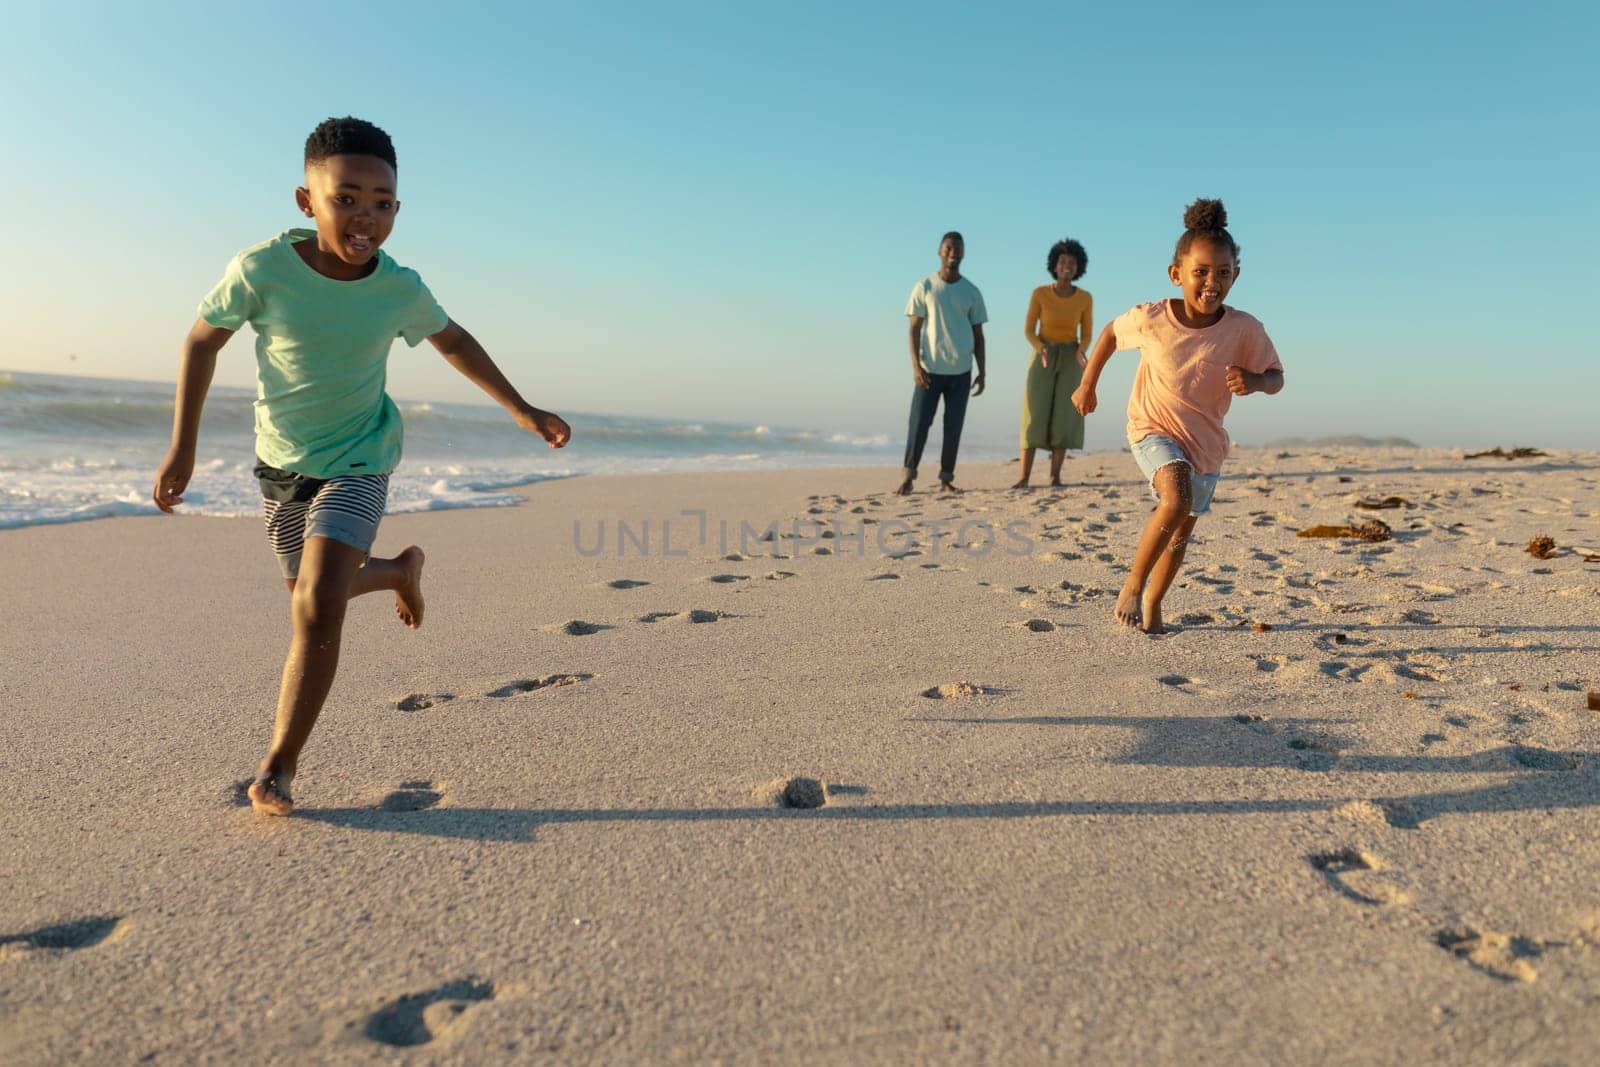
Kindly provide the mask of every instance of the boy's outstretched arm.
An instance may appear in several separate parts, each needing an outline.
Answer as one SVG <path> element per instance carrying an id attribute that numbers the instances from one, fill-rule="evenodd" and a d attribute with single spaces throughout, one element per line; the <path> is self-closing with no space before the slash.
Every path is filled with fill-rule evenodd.
<path id="1" fill-rule="evenodd" d="M 1081 380 L 1071 399 L 1074 407 L 1081 415 L 1088 415 L 1097 408 L 1096 386 L 1104 367 L 1116 349 L 1115 334 L 1112 324 L 1108 323 L 1101 332 L 1084 369 Z"/>
<path id="2" fill-rule="evenodd" d="M 203 404 L 214 374 L 217 354 L 233 335 L 234 331 L 213 326 L 198 318 L 184 342 L 179 371 L 171 446 L 157 473 L 152 499 L 163 513 L 172 513 L 174 507 L 182 502 L 182 494 L 192 476 Z"/>
<path id="3" fill-rule="evenodd" d="M 540 436 L 553 448 L 563 447 L 570 439 L 571 431 L 567 423 L 557 415 L 534 407 L 526 402 L 506 378 L 479 342 L 463 328 L 452 320 L 443 329 L 428 339 L 450 364 L 511 414 L 522 428 Z"/>

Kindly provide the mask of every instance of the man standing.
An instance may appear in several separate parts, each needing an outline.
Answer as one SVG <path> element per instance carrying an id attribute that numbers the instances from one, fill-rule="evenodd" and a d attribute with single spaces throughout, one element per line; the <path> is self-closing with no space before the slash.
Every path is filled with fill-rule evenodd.
<path id="1" fill-rule="evenodd" d="M 909 339 L 915 386 L 911 405 L 903 481 L 895 491 L 899 495 L 910 494 L 936 409 L 942 399 L 944 407 L 940 473 L 941 492 L 956 492 L 953 476 L 968 397 L 982 394 L 985 383 L 985 349 L 982 328 L 988 317 L 979 288 L 959 273 L 965 245 L 961 234 L 953 231 L 942 236 L 938 251 L 941 264 L 939 271 L 915 284 L 905 311 L 910 320 Z M 978 368 L 975 380 L 971 374 L 974 360 Z"/>

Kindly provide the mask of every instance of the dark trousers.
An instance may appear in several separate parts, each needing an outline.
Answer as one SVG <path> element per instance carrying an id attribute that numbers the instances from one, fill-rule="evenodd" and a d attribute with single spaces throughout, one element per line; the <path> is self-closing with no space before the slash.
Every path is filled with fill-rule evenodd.
<path id="1" fill-rule="evenodd" d="M 971 387 L 971 371 L 960 374 L 929 374 L 930 388 L 914 387 L 910 411 L 907 445 L 904 460 L 904 472 L 907 479 L 914 479 L 939 402 L 944 402 L 943 429 L 939 481 L 948 484 L 953 481 L 959 444 Z"/>

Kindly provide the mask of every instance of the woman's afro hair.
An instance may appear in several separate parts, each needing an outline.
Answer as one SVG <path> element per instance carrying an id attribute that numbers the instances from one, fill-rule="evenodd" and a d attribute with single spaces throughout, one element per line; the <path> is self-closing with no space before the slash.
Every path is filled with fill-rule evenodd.
<path id="1" fill-rule="evenodd" d="M 1065 238 L 1055 243 L 1050 249 L 1047 258 L 1047 273 L 1053 280 L 1057 263 L 1062 255 L 1071 255 L 1076 259 L 1077 271 L 1070 280 L 1075 281 L 1082 277 L 1086 271 L 1088 261 L 1087 254 L 1082 244 L 1075 239 Z"/>

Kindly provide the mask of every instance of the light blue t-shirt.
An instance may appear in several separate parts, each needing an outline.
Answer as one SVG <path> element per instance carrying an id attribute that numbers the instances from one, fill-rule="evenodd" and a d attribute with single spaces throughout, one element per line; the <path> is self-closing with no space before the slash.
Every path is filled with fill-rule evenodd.
<path id="1" fill-rule="evenodd" d="M 397 336 L 413 347 L 444 328 L 450 321 L 415 271 L 402 267 L 380 249 L 376 268 L 364 278 L 344 282 L 323 276 L 304 262 L 293 245 L 316 236 L 312 230 L 294 229 L 240 252 L 199 307 L 199 316 L 214 327 L 235 330 L 248 323 L 256 332 L 257 382 L 255 421 L 257 456 L 265 463 L 315 478 L 391 472 L 399 461 L 404 434 L 400 414 L 385 392 L 387 358 Z"/>
<path id="2" fill-rule="evenodd" d="M 924 319 L 919 362 L 928 373 L 961 374 L 971 370 L 975 344 L 974 327 L 988 321 L 983 299 L 977 287 L 964 276 L 953 283 L 947 283 L 936 273 L 917 283 L 910 296 L 905 315 Z"/>

